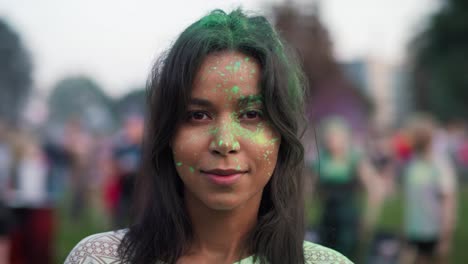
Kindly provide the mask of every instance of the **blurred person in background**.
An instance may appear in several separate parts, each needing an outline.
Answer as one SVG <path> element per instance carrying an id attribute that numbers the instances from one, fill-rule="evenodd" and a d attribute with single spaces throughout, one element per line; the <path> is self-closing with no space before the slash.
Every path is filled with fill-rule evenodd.
<path id="1" fill-rule="evenodd" d="M 7 190 L 7 186 L 9 178 L 10 178 L 12 162 L 13 157 L 12 156 L 11 144 L 9 142 L 8 137 L 8 133 L 6 125 L 0 120 L 0 264 L 5 264 L 9 263 L 10 239 L 9 239 L 11 227 L 11 214 L 9 209 L 5 205 L 5 194 Z"/>
<path id="2" fill-rule="evenodd" d="M 405 213 L 404 230 L 408 245 L 403 254 L 402 263 L 416 263 L 420 264 L 433 263 L 448 263 L 455 225 L 456 213 L 456 179 L 451 162 L 445 149 L 435 148 L 435 124 L 431 117 L 424 115 L 417 115 L 410 119 L 408 128 L 413 151 L 413 156 L 409 161 L 403 175 Z"/>
<path id="3" fill-rule="evenodd" d="M 320 136 L 322 143 L 319 153 L 319 157 L 313 164 L 313 169 L 317 177 L 316 187 L 322 210 L 318 228 L 319 241 L 324 245 L 341 252 L 352 259 L 360 258 L 358 247 L 372 227 L 376 219 L 377 209 L 383 200 L 383 186 L 370 162 L 353 148 L 351 141 L 351 131 L 346 121 L 339 117 L 330 117 L 321 122 Z M 362 218 L 359 202 L 360 186 L 363 186 L 366 194 L 366 216 Z"/>
<path id="4" fill-rule="evenodd" d="M 10 263 L 15 264 L 43 263 L 48 264 L 53 263 L 53 242 L 55 225 L 54 216 L 54 198 L 51 191 L 48 187 L 48 168 L 46 156 L 39 142 L 30 134 L 20 129 L 16 129 L 12 134 L 12 144 L 14 153 L 12 165 L 12 171 L 6 192 L 6 203 L 11 208 L 14 219 L 11 236 L 11 250 Z"/>
<path id="5" fill-rule="evenodd" d="M 116 210 L 113 219 L 114 228 L 122 228 L 128 225 L 130 220 L 130 213 L 135 179 L 140 169 L 141 151 L 141 146 L 143 134 L 144 121 L 142 115 L 133 113 L 126 116 L 123 126 L 121 134 L 117 137 L 113 151 L 113 156 L 115 161 L 116 171 L 116 175 L 118 178 L 118 187 L 120 191 L 117 198 Z"/>
<path id="6" fill-rule="evenodd" d="M 88 204 L 88 192 L 89 182 L 91 175 L 91 154 L 93 143 L 90 134 L 78 118 L 71 118 L 67 123 L 65 127 L 65 138 L 64 145 L 69 157 L 70 169 L 69 167 L 70 179 L 69 183 L 71 191 L 71 207 L 70 212 L 71 218 L 75 221 L 80 221 Z"/>
<path id="7" fill-rule="evenodd" d="M 70 172 L 71 157 L 69 152 L 65 146 L 65 139 L 66 135 L 63 135 L 57 127 L 50 127 L 45 132 L 42 142 L 44 152 L 47 160 L 48 172 L 47 184 L 54 201 L 59 201 L 63 199 L 65 193 L 67 181 L 69 180 Z"/>

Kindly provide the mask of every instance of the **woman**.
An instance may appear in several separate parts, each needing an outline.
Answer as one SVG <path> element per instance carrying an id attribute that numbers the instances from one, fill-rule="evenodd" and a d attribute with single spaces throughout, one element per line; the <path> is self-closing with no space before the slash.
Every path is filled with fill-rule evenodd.
<path id="1" fill-rule="evenodd" d="M 303 87 L 301 73 L 297 65 L 287 57 L 283 44 L 264 17 L 248 17 L 238 9 L 229 14 L 216 10 L 190 26 L 180 35 L 170 50 L 154 68 L 149 87 L 149 115 L 144 146 L 143 172 L 136 181 L 136 193 L 140 194 L 135 222 L 128 230 L 95 235 L 85 239 L 70 254 L 65 263 L 80 263 L 87 258 L 93 263 L 120 260 L 124 263 L 264 263 L 350 263 L 345 257 L 329 249 L 303 241 L 304 234 L 302 188 L 303 149 L 298 136 L 302 111 Z"/>

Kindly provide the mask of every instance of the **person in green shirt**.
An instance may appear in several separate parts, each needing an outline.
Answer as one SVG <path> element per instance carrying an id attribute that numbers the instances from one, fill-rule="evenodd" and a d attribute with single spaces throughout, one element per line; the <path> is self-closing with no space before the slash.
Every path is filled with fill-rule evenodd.
<path id="1" fill-rule="evenodd" d="M 86 238 L 74 248 L 64 263 L 212 263 L 313 264 L 352 263 L 337 251 L 304 241 L 304 212 L 302 175 L 304 150 L 300 140 L 303 112 L 304 86 L 302 73 L 294 59 L 288 54 L 286 46 L 268 21 L 263 16 L 249 16 L 240 10 L 234 10 L 230 14 L 216 9 L 191 25 L 181 34 L 169 50 L 155 66 L 149 83 L 147 124 L 145 134 L 142 171 L 136 180 L 135 192 L 140 195 L 136 200 L 137 214 L 132 225 L 127 229 L 114 232 L 99 234 Z"/>
<path id="2" fill-rule="evenodd" d="M 317 197 L 321 205 L 322 210 L 318 222 L 318 236 L 321 244 L 339 251 L 351 259 L 355 259 L 364 256 L 359 256 L 360 250 L 359 246 L 364 244 L 364 240 L 370 233 L 373 223 L 376 219 L 379 208 L 384 199 L 382 181 L 378 176 L 377 172 L 367 159 L 354 148 L 351 143 L 351 129 L 345 119 L 337 116 L 331 116 L 321 121 L 319 139 L 320 145 L 318 158 L 312 163 L 312 168 L 316 177 L 316 187 Z M 363 190 L 366 201 L 365 211 L 361 209 L 359 202 L 360 194 Z"/>

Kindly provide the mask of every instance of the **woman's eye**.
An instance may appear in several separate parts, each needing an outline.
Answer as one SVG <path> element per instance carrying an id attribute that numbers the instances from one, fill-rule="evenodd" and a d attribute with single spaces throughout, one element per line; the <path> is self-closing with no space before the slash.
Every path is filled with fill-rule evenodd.
<path id="1" fill-rule="evenodd" d="M 198 121 L 206 120 L 210 119 L 209 115 L 205 112 L 199 111 L 192 111 L 188 113 L 187 120 L 191 120 Z"/>
<path id="2" fill-rule="evenodd" d="M 239 118 L 242 119 L 253 120 L 262 118 L 262 112 L 258 110 L 248 110 L 250 111 L 246 111 L 242 113 L 241 113 Z"/>

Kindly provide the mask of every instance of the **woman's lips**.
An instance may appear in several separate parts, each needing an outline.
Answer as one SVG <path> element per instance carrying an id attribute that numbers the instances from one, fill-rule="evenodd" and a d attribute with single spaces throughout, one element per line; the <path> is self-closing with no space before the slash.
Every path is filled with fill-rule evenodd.
<path id="1" fill-rule="evenodd" d="M 222 185 L 224 186 L 231 185 L 238 181 L 241 176 L 246 173 L 248 172 L 246 171 L 234 170 L 228 170 L 214 169 L 216 170 L 203 171 L 202 169 L 201 173 L 207 176 L 209 180 L 213 183 L 217 185 Z"/>

